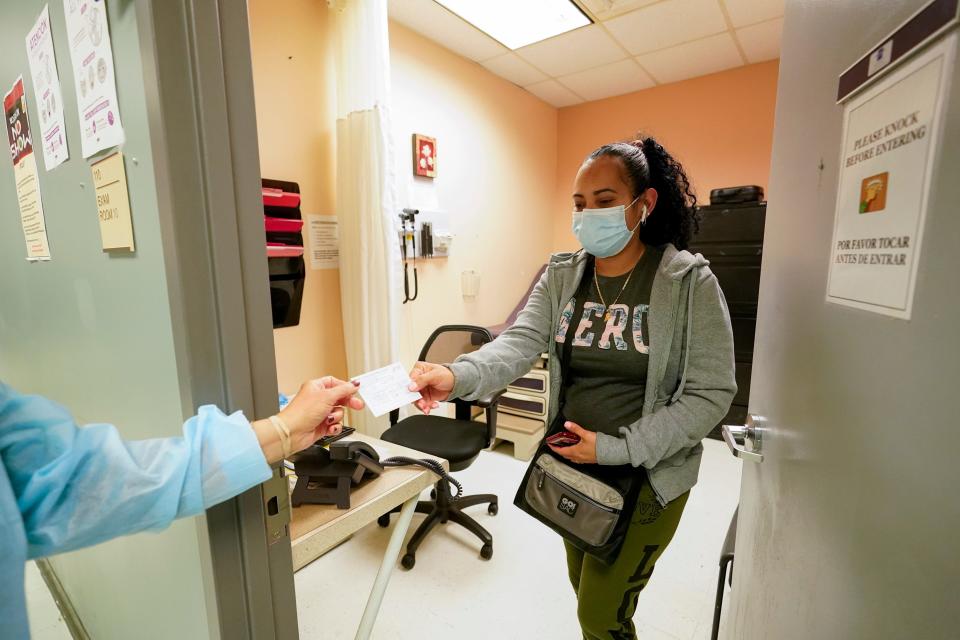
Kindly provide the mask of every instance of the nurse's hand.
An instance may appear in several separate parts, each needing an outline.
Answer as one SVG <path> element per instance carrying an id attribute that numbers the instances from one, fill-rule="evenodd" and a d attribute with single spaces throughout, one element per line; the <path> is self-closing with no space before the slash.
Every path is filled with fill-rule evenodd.
<path id="1" fill-rule="evenodd" d="M 592 464 L 597 462 L 596 451 L 596 433 L 585 429 L 575 423 L 567 421 L 564 426 L 567 430 L 581 437 L 580 442 L 575 445 L 564 447 L 550 447 L 553 452 L 575 463 L 582 464 Z"/>
<path id="2" fill-rule="evenodd" d="M 427 416 L 433 409 L 439 408 L 439 403 L 445 401 L 453 390 L 455 379 L 453 372 L 445 366 L 426 362 L 418 362 L 414 367 L 411 373 L 412 384 L 408 387 L 410 391 L 419 391 L 423 397 L 413 403 Z"/>
<path id="3" fill-rule="evenodd" d="M 329 376 L 324 378 L 309 381 L 303 384 L 297 394 L 278 415 L 290 430 L 290 452 L 294 453 L 306 448 L 324 436 L 341 432 L 345 408 L 360 410 L 364 408 L 364 402 L 356 395 L 358 385 Z M 283 453 L 279 435 L 269 420 L 261 420 L 252 424 L 268 462 L 272 463 L 282 459 Z"/>
<path id="4" fill-rule="evenodd" d="M 305 382 L 296 395 L 279 414 L 291 430 L 291 448 L 293 452 L 299 451 L 309 446 L 324 436 L 341 432 L 345 406 L 359 411 L 365 407 L 363 401 L 356 396 L 358 384 L 340 380 L 331 376 Z"/>

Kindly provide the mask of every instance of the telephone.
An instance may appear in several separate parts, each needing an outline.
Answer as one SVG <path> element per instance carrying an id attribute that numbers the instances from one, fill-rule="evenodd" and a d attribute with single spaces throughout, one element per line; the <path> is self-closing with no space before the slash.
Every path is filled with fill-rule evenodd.
<path id="1" fill-rule="evenodd" d="M 362 456 L 379 464 L 379 456 L 373 447 L 365 442 L 357 441 L 339 441 L 331 444 L 329 448 L 331 460 L 345 460 L 360 462 Z"/>
<path id="2" fill-rule="evenodd" d="M 327 448 L 319 442 L 292 457 L 297 480 L 291 498 L 291 504 L 295 508 L 305 504 L 336 504 L 339 509 L 350 509 L 350 490 L 368 478 L 377 476 L 384 472 L 385 468 L 416 465 L 427 469 L 451 484 L 457 490 L 451 499 L 456 500 L 464 492 L 460 483 L 448 474 L 439 461 L 431 459 L 416 459 L 404 457 L 392 457 L 381 461 L 375 449 L 365 442 L 341 440 L 333 443 Z"/>
<path id="3" fill-rule="evenodd" d="M 329 450 L 320 443 L 315 444 L 291 458 L 297 477 L 297 481 L 291 496 L 292 507 L 298 507 L 303 504 L 336 504 L 339 509 L 350 509 L 350 491 L 367 477 L 380 475 L 384 470 L 374 449 L 365 443 L 357 441 L 339 441 L 331 444 Z"/>

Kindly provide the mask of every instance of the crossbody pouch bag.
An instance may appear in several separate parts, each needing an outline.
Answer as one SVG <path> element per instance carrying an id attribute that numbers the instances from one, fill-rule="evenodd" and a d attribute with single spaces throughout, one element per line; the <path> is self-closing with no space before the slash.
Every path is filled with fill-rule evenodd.
<path id="1" fill-rule="evenodd" d="M 574 464 L 556 455 L 545 442 L 541 442 L 524 476 L 514 501 L 516 506 L 552 529 L 577 548 L 610 565 L 615 560 L 623 544 L 645 474 L 630 465 Z M 570 377 L 569 372 L 575 322 L 570 322 L 561 354 L 562 385 L 559 396 L 559 410 L 546 433 L 547 437 L 563 430 L 566 421 L 563 409 Z"/>

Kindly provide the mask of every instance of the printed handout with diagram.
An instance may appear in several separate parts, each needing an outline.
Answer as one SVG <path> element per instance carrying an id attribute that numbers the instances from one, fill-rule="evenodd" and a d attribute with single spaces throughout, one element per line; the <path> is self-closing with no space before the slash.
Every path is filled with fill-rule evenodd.
<path id="1" fill-rule="evenodd" d="M 394 363 L 388 366 L 358 376 L 352 379 L 360 384 L 358 391 L 367 406 L 376 417 L 380 417 L 393 410 L 422 398 L 421 393 L 408 391 L 411 380 L 409 374 L 400 363 Z"/>
<path id="2" fill-rule="evenodd" d="M 40 117 L 39 130 L 40 136 L 39 145 L 42 149 L 46 168 L 49 172 L 69 158 L 66 136 L 63 106 L 63 100 L 53 45 L 48 7 L 45 5 L 37 21 L 26 37 L 26 46 L 33 85 L 35 104 Z"/>
<path id="3" fill-rule="evenodd" d="M 65 17 L 78 106 L 83 157 L 88 158 L 100 151 L 122 144 L 124 140 L 117 97 L 111 41 L 108 26 L 106 0 L 64 0 Z"/>

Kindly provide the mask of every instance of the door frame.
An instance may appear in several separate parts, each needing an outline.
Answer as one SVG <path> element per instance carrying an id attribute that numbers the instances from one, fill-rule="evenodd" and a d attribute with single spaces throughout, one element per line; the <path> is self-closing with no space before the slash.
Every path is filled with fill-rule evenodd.
<path id="1" fill-rule="evenodd" d="M 275 413 L 278 407 L 277 378 L 262 216 L 259 155 L 247 7 L 245 0 L 135 0 L 145 77 L 146 97 L 177 361 L 184 415 L 193 415 L 199 406 L 212 403 L 229 412 L 242 411 L 250 420 Z M 268 544 L 263 485 L 208 510 L 198 529 L 202 549 L 210 549 L 203 562 L 211 638 L 284 640 L 298 637 L 289 528 Z"/>

